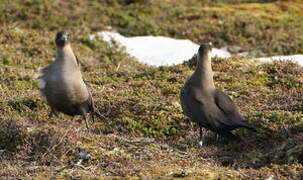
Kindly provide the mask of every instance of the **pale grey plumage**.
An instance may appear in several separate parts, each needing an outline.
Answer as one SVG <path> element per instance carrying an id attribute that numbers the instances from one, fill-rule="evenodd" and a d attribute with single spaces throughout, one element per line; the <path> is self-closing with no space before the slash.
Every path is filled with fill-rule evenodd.
<path id="1" fill-rule="evenodd" d="M 181 104 L 184 114 L 199 125 L 200 129 L 200 138 L 202 138 L 202 127 L 213 131 L 217 133 L 222 136 L 230 138 L 236 138 L 230 131 L 237 128 L 243 127 L 255 131 L 254 129 L 240 114 L 237 107 L 230 98 L 229 96 L 222 91 L 215 88 L 213 80 L 213 74 L 211 66 L 211 52 L 212 48 L 210 44 L 204 44 L 200 46 L 197 57 L 197 63 L 195 71 L 191 77 L 186 81 L 185 85 L 181 88 L 180 97 Z"/>
<path id="2" fill-rule="evenodd" d="M 71 116 L 80 115 L 84 116 L 87 128 L 88 128 L 86 117 L 86 113 L 91 113 L 93 119 L 94 111 L 94 106 L 92 97 L 85 83 L 84 83 L 77 59 L 73 52 L 72 48 L 68 42 L 68 36 L 63 30 L 57 33 L 55 41 L 56 45 L 56 57 L 55 61 L 48 66 L 44 68 L 40 71 L 39 81 L 40 93 L 47 102 L 51 108 L 51 115 L 61 112 Z"/>

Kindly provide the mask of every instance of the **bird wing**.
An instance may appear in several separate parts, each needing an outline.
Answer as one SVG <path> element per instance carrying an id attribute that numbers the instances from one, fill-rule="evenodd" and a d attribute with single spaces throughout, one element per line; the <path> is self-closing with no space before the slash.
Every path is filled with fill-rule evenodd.
<path id="1" fill-rule="evenodd" d="M 232 129 L 234 126 L 233 118 L 236 117 L 240 117 L 238 113 L 237 108 L 231 99 L 224 92 L 216 90 L 214 96 L 214 102 L 212 99 L 212 95 L 207 92 L 203 93 L 203 91 L 199 88 L 193 88 L 192 92 L 194 96 L 195 101 L 197 102 L 196 106 L 198 106 L 199 110 L 201 116 L 208 125 L 208 127 L 214 129 L 212 130 L 228 129 Z"/>
<path id="2" fill-rule="evenodd" d="M 218 108 L 227 115 L 232 114 L 239 111 L 237 107 L 232 100 L 227 94 L 220 90 L 215 90 L 214 99 L 215 97 L 215 102 Z"/>
<path id="3" fill-rule="evenodd" d="M 220 90 L 216 90 L 215 93 L 215 102 L 216 104 L 223 113 L 228 117 L 226 122 L 224 124 L 231 127 L 244 127 L 253 131 L 257 131 L 255 129 L 252 125 L 250 125 L 248 121 L 243 118 L 239 112 L 238 108 L 227 94 Z"/>
<path id="4" fill-rule="evenodd" d="M 45 98 L 44 90 L 47 84 L 47 82 L 48 74 L 51 68 L 51 65 L 48 66 L 43 68 L 42 67 L 39 71 L 39 75 L 37 79 L 38 81 L 38 86 L 40 90 L 40 93 L 43 98 Z"/>
<path id="5" fill-rule="evenodd" d="M 229 96 L 223 92 L 219 90 L 215 90 L 213 95 L 208 92 L 204 92 L 199 88 L 191 85 L 188 101 L 188 105 L 192 115 L 191 119 L 192 118 L 204 127 L 209 128 L 216 131 L 225 130 L 231 130 L 235 128 L 240 126 L 244 127 L 251 128 L 247 123 L 242 117 L 239 112 L 237 107 Z"/>

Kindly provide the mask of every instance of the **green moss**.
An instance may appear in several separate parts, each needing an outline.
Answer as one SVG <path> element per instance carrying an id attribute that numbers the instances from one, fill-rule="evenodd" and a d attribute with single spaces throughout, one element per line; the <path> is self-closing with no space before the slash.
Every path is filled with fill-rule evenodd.
<path id="1" fill-rule="evenodd" d="M 1 62 L 5 65 L 11 65 L 13 62 L 14 61 L 10 58 L 3 58 L 5 59 L 1 59 Z"/>
<path id="2" fill-rule="evenodd" d="M 24 90 L 33 89 L 35 86 L 31 83 L 30 83 L 27 81 L 15 80 L 17 81 L 13 81 L 13 86 L 15 89 Z"/>
<path id="3" fill-rule="evenodd" d="M 9 106 L 14 110 L 18 111 L 19 112 L 29 111 L 33 111 L 38 109 L 42 107 L 43 106 L 41 101 L 36 99 L 28 98 L 22 98 L 13 100 L 7 102 L 8 106 Z"/>

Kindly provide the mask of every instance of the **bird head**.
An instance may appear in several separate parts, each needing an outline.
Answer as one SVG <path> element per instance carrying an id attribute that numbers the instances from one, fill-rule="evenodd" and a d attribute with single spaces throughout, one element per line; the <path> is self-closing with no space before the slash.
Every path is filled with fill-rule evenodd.
<path id="1" fill-rule="evenodd" d="M 60 32 L 57 32 L 55 39 L 55 41 L 56 45 L 61 47 L 65 46 L 68 42 L 69 36 L 67 32 L 63 31 L 58 31 Z"/>
<path id="2" fill-rule="evenodd" d="M 210 41 L 209 43 L 205 43 L 200 45 L 198 52 L 198 55 L 201 57 L 209 57 L 209 58 L 211 57 L 212 49 L 212 44 Z"/>

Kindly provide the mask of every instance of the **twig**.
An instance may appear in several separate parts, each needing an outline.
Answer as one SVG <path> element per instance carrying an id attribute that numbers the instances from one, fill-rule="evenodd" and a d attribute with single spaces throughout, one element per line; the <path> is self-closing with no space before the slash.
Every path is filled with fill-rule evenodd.
<path id="1" fill-rule="evenodd" d="M 83 166 L 82 164 L 81 166 L 81 164 L 83 160 L 81 159 L 79 159 L 76 163 L 69 165 L 66 166 L 60 169 L 56 170 L 55 171 L 59 173 L 60 172 L 61 172 L 66 169 L 71 169 L 75 167 L 78 167 L 84 170 L 87 170 L 88 168 Z"/>
<path id="2" fill-rule="evenodd" d="M 178 152 L 178 153 L 189 156 L 191 155 L 186 152 L 180 150 L 176 148 L 171 147 L 167 145 L 158 145 L 162 148 L 163 148 Z"/>
<path id="3" fill-rule="evenodd" d="M 63 137 L 62 135 L 62 137 L 59 142 L 59 143 L 56 144 L 49 149 L 48 150 L 48 151 L 43 154 L 41 158 L 42 159 L 48 154 L 51 152 L 57 147 L 61 144 L 67 135 L 67 133 L 70 131 L 66 131 L 64 135 Z"/>
<path id="4" fill-rule="evenodd" d="M 18 27 L 20 24 L 19 22 L 16 22 L 12 24 L 7 26 L 7 30 L 10 30 Z"/>
<path id="5" fill-rule="evenodd" d="M 117 67 L 116 70 L 117 72 L 119 70 L 121 63 L 119 62 Z"/>
<path id="6" fill-rule="evenodd" d="M 139 139 L 132 140 L 128 140 L 125 142 L 132 143 L 154 143 L 155 141 L 155 139 L 153 138 L 141 138 Z"/>
<path id="7" fill-rule="evenodd" d="M 70 165 L 69 165 L 57 170 L 54 171 L 57 172 L 59 172 L 57 173 L 64 171 L 62 170 L 73 168 L 74 166 L 74 164 Z"/>
<path id="8" fill-rule="evenodd" d="M 150 144 L 155 143 L 155 139 L 151 138 L 152 139 L 146 138 L 142 139 L 130 140 L 127 139 L 119 136 L 113 135 L 111 135 L 123 141 L 124 141 L 123 144 L 134 149 L 140 150 L 144 152 L 149 152 L 154 153 L 165 152 L 160 150 L 149 149 L 132 144 L 133 143 L 145 143 Z M 191 156 L 194 154 L 190 154 L 186 152 L 180 150 L 176 148 L 171 147 L 167 145 L 163 145 L 159 144 L 157 145 L 161 147 L 161 148 L 168 149 L 172 151 L 173 151 L 177 152 L 182 155 L 182 157 L 187 156 Z"/>
<path id="9" fill-rule="evenodd" d="M 134 144 L 125 143 L 123 144 L 131 148 L 143 151 L 143 152 L 158 153 L 162 151 L 156 150 L 154 150 L 141 147 L 133 145 Z"/>
<path id="10" fill-rule="evenodd" d="M 60 169 L 54 171 L 58 173 L 61 172 L 66 169 L 71 169 L 75 167 L 78 167 L 84 170 L 87 170 L 89 168 L 82 166 L 84 165 L 73 164 L 66 166 Z"/>
<path id="11" fill-rule="evenodd" d="M 120 174 L 110 170 L 105 170 L 108 172 L 116 176 L 123 176 Z"/>

